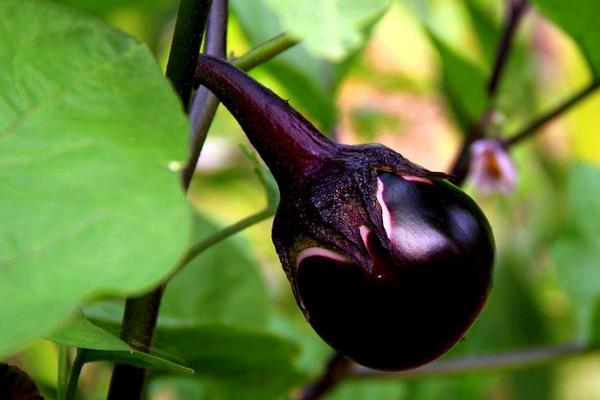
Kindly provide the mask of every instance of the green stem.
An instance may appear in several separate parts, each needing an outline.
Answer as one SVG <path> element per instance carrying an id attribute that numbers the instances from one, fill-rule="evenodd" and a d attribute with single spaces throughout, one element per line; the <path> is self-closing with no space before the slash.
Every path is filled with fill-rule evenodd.
<path id="1" fill-rule="evenodd" d="M 197 57 L 205 28 L 208 15 L 211 5 L 211 0 L 180 0 L 174 33 L 166 71 L 166 75 L 173 85 L 186 110 L 188 109 Z"/>
<path id="2" fill-rule="evenodd" d="M 83 366 L 85 362 L 86 349 L 78 349 L 77 354 L 73 363 L 68 380 L 64 400 L 75 400 L 76 396 L 77 388 L 80 375 Z"/>
<path id="3" fill-rule="evenodd" d="M 208 133 L 210 127 L 213 121 L 220 101 L 206 87 L 199 87 L 195 94 L 189 114 L 191 125 L 190 146 L 190 150 L 187 163 L 181 174 L 183 184 L 184 188 L 188 189 L 194 174 L 198 160 Z M 229 10 L 229 4 L 228 0 L 213 0 L 212 6 L 207 24 L 204 54 L 226 59 L 227 49 L 227 34 Z"/>
<path id="4" fill-rule="evenodd" d="M 403 380 L 414 379 L 421 379 L 434 377 L 460 375 L 462 374 L 512 370 L 549 364 L 578 356 L 596 353 L 600 350 L 577 343 L 572 343 L 566 345 L 534 348 L 488 356 L 469 357 L 438 361 L 422 367 L 411 370 L 398 372 L 386 372 L 376 371 L 357 366 L 353 370 L 349 377 L 360 378 L 399 379 Z"/>
<path id="5" fill-rule="evenodd" d="M 283 33 L 261 44 L 238 58 L 231 60 L 232 64 L 245 71 L 249 71 L 253 68 L 266 62 L 288 49 L 300 43 L 300 40 L 288 33 Z"/>
<path id="6" fill-rule="evenodd" d="M 216 232 L 212 235 L 193 245 L 180 260 L 172 272 L 166 279 L 165 284 L 196 257 L 211 247 L 231 236 L 249 227 L 274 215 L 275 211 L 275 207 L 270 207 L 264 210 L 243 219 Z"/>
<path id="7" fill-rule="evenodd" d="M 64 345 L 58 345 L 58 369 L 57 392 L 57 400 L 65 400 L 65 391 L 69 374 L 70 363 L 69 360 L 69 347 Z"/>
<path id="8" fill-rule="evenodd" d="M 185 109 L 188 110 L 196 63 L 206 25 L 208 14 L 211 7 L 211 0 L 180 0 L 171 48 L 167 65 L 166 76 L 171 82 Z M 160 304 L 164 290 L 162 285 L 154 290 L 139 297 L 131 297 L 126 299 L 121 334 L 123 340 L 136 349 L 147 353 L 151 350 Z M 117 364 L 114 368 L 110 383 L 108 400 L 128 399 L 135 400 L 141 398 L 143 390 L 146 373 L 145 369 L 123 364 Z"/>

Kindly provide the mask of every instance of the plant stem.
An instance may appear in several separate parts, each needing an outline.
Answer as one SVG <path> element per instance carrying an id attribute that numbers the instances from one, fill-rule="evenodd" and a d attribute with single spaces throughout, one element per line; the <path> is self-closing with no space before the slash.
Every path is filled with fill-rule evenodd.
<path id="1" fill-rule="evenodd" d="M 524 13 L 528 8 L 528 4 L 527 0 L 511 0 L 509 6 L 502 35 L 499 43 L 491 75 L 487 85 L 488 102 L 491 104 L 497 94 L 497 90 L 506 69 L 505 69 L 517 29 Z M 474 123 L 464 139 L 455 161 L 450 169 L 451 181 L 455 184 L 459 186 L 463 184 L 468 174 L 471 160 L 470 148 L 474 142 L 484 137 L 487 129 L 492 121 L 493 110 L 487 110 L 478 121 Z"/>
<path id="2" fill-rule="evenodd" d="M 200 86 L 194 97 L 190 113 L 191 127 L 190 144 L 191 148 L 187 163 L 182 173 L 183 186 L 187 189 L 189 186 L 192 178 L 202 149 L 219 104 L 218 100 L 207 88 Z M 228 18 L 228 0 L 213 0 L 212 6 L 208 21 L 205 44 L 205 54 L 225 59 L 226 55 L 227 30 Z"/>
<path id="3" fill-rule="evenodd" d="M 187 111 L 189 104 L 189 100 L 192 88 L 192 79 L 195 69 L 196 61 L 206 24 L 207 18 L 211 5 L 211 0 L 180 0 L 178 10 L 171 48 L 166 70 L 166 76 L 171 82 L 183 104 Z"/>
<path id="4" fill-rule="evenodd" d="M 563 345 L 533 348 L 495 355 L 458 358 L 434 362 L 428 365 L 411 370 L 396 372 L 388 372 L 378 371 L 359 366 L 350 362 L 351 368 L 339 363 L 340 356 L 334 356 L 322 376 L 315 383 L 302 391 L 299 400 L 314 400 L 320 398 L 344 378 L 359 379 L 378 379 L 413 380 L 442 377 L 466 374 L 504 371 L 545 365 L 571 358 L 599 353 L 599 348 L 592 348 L 576 342 Z M 316 388 L 319 384 L 321 388 L 328 388 L 317 392 L 311 392 L 310 388 Z"/>
<path id="5" fill-rule="evenodd" d="M 300 43 L 300 40 L 288 33 L 283 33 L 259 45 L 245 54 L 232 60 L 232 64 L 241 69 L 247 71 L 270 60 L 286 50 Z"/>
<path id="6" fill-rule="evenodd" d="M 211 0 L 180 0 L 169 59 L 167 65 L 166 75 L 173 85 L 185 109 L 187 110 L 192 87 L 197 57 L 206 25 L 208 15 L 211 5 Z M 149 353 L 152 347 L 153 337 L 164 287 L 163 284 L 154 290 L 139 297 L 131 297 L 126 299 L 125 308 L 121 330 L 121 338 L 135 349 Z M 128 399 L 135 400 L 141 398 L 143 390 L 146 373 L 145 369 L 127 365 L 117 364 L 114 368 L 109 389 L 108 400 Z"/>
<path id="7" fill-rule="evenodd" d="M 247 137 L 262 159 L 269 167 L 280 188 L 296 183 L 301 184 L 309 173 L 319 164 L 324 157 L 330 157 L 337 149 L 336 145 L 326 137 L 309 121 L 290 106 L 289 102 L 276 95 L 270 90 L 230 63 L 211 56 L 201 55 L 198 59 L 196 79 L 214 93 L 237 120 Z"/>
<path id="8" fill-rule="evenodd" d="M 511 0 L 508 8 L 506 25 L 497 50 L 493 71 L 487 85 L 488 96 L 491 100 L 496 96 L 499 85 L 504 74 L 503 73 L 508 60 L 508 57 L 515 33 L 521 19 L 529 5 L 526 0 Z"/>
<path id="9" fill-rule="evenodd" d="M 189 187 L 192 178 L 201 152 L 207 136 L 209 128 L 211 124 L 220 101 L 206 89 L 204 87 L 200 87 L 195 97 L 191 113 L 192 126 L 191 149 L 186 165 L 182 172 L 182 180 L 185 187 Z M 239 58 L 232 60 L 232 64 L 245 71 L 248 71 L 261 64 L 268 61 L 277 55 L 299 43 L 299 41 L 287 33 L 284 33 L 258 46 Z M 206 54 L 213 55 L 208 52 L 208 47 Z M 207 31 L 207 43 L 209 38 Z"/>
<path id="10" fill-rule="evenodd" d="M 229 13 L 229 4 L 228 0 L 213 0 L 207 22 L 206 31 L 206 36 L 204 46 L 204 53 L 209 55 L 226 58 L 227 40 L 227 29 Z"/>
<path id="11" fill-rule="evenodd" d="M 85 362 L 86 349 L 78 349 L 75 359 L 72 366 L 66 388 L 64 400 L 75 400 L 79 378 L 82 368 Z"/>
<path id="12" fill-rule="evenodd" d="M 522 140 L 527 138 L 534 134 L 542 127 L 574 106 L 594 92 L 600 87 L 600 82 L 594 80 L 584 88 L 570 97 L 565 101 L 530 123 L 522 129 L 504 141 L 505 147 L 509 148 Z"/>
<path id="13" fill-rule="evenodd" d="M 300 393 L 297 400 L 315 400 L 320 398 L 332 389 L 352 371 L 353 362 L 338 353 L 336 353 L 331 358 L 321 376 L 313 383 L 305 387 Z"/>
<path id="14" fill-rule="evenodd" d="M 476 141 L 484 137 L 485 135 L 486 128 L 489 124 L 488 120 L 492 120 L 493 112 L 486 112 L 479 121 L 472 125 L 469 131 L 465 137 L 454 163 L 450 171 L 451 176 L 450 181 L 460 187 L 464 182 L 469 172 L 471 158 L 470 149 L 471 145 Z"/>
<path id="15" fill-rule="evenodd" d="M 154 332 L 158 316 L 160 304 L 164 290 L 164 286 L 162 284 L 160 287 L 150 292 L 139 297 L 128 298 L 126 301 L 123 319 L 123 324 L 121 328 L 121 339 L 137 350 L 147 353 L 151 350 Z M 142 395 L 146 373 L 145 369 L 123 364 L 117 364 L 114 368 L 108 394 L 108 400 L 129 399 L 140 399 Z"/>
<path id="16" fill-rule="evenodd" d="M 355 366 L 349 376 L 356 378 L 377 378 L 406 380 L 465 374 L 469 373 L 510 370 L 548 364 L 570 358 L 590 354 L 597 353 L 599 349 L 594 349 L 578 343 L 571 343 L 566 345 L 535 348 L 495 355 L 459 358 L 440 361 L 412 370 L 397 372 L 384 372 L 371 370 L 363 367 Z"/>
<path id="17" fill-rule="evenodd" d="M 69 374 L 70 363 L 69 358 L 69 347 L 64 345 L 58 345 L 58 368 L 57 391 L 57 400 L 64 400 L 66 387 Z"/>
<path id="18" fill-rule="evenodd" d="M 216 232 L 212 235 L 202 240 L 191 247 L 184 255 L 170 274 L 165 280 L 165 284 L 196 257 L 214 245 L 243 230 L 274 215 L 276 207 L 269 207 L 264 210 L 243 219 Z"/>

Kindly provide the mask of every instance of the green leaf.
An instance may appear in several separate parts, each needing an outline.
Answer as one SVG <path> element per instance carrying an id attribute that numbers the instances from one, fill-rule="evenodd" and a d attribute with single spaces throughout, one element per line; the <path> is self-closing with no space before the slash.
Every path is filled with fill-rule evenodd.
<path id="1" fill-rule="evenodd" d="M 280 18 L 284 30 L 292 32 L 303 39 L 309 52 L 327 59 L 340 60 L 353 50 L 359 48 L 365 38 L 361 29 L 373 18 L 377 19 L 387 8 L 390 4 L 390 0 L 266 0 L 266 4 L 270 6 Z"/>
<path id="2" fill-rule="evenodd" d="M 62 345 L 90 350 L 85 353 L 85 358 L 86 362 L 105 360 L 128 364 L 144 368 L 156 369 L 169 373 L 190 375 L 195 372 L 191 369 L 177 364 L 171 361 L 135 350 L 126 343 L 117 337 L 103 329 L 95 325 L 82 314 L 78 312 L 49 337 L 50 340 Z"/>
<path id="3" fill-rule="evenodd" d="M 164 328 L 158 330 L 156 341 L 158 347 L 185 360 L 196 372 L 196 376 L 212 394 L 211 399 L 227 399 L 242 398 L 246 400 L 260 400 L 279 399 L 306 379 L 297 369 L 294 364 L 299 351 L 293 342 L 271 334 L 258 331 L 248 331 L 220 325 L 202 325 L 197 327 L 172 329 Z"/>
<path id="4" fill-rule="evenodd" d="M 176 174 L 169 170 L 168 163 L 185 157 L 185 138 L 188 128 L 178 100 L 145 46 L 99 21 L 42 1 L 24 0 L 3 0 L 0 5 L 0 63 L 5 66 L 0 72 L 0 291 L 11 301 L 0 304 L 0 355 L 14 351 L 36 337 L 48 332 L 67 316 L 83 298 L 106 292 L 121 294 L 138 293 L 156 284 L 172 268 L 188 242 L 188 211 Z"/>
<path id="5" fill-rule="evenodd" d="M 484 69 L 479 65 L 459 54 L 449 46 L 440 38 L 433 31 L 429 30 L 428 33 L 430 38 L 440 57 L 442 68 L 442 85 L 449 104 L 462 131 L 467 133 L 472 123 L 479 119 L 485 109 L 487 100 L 486 91 L 486 75 Z"/>
<path id="6" fill-rule="evenodd" d="M 559 26 L 576 41 L 590 64 L 594 74 L 597 78 L 600 74 L 600 35 L 598 29 L 598 16 L 600 13 L 600 3 L 596 0 L 579 0 L 575 4 L 562 0 L 533 0 L 533 2 L 543 14 Z"/>
<path id="7" fill-rule="evenodd" d="M 249 245 L 239 237 L 233 237 L 212 247 L 197 257 L 174 277 L 166 288 L 161 307 L 161 317 L 163 321 L 172 320 L 187 324 L 196 324 L 201 322 L 222 323 L 240 327 L 263 327 L 269 317 L 270 307 L 267 288 L 261 274 L 259 266 L 248 250 Z M 218 230 L 217 226 L 197 214 L 194 218 L 192 238 L 196 241 L 204 238 Z"/>
<path id="8" fill-rule="evenodd" d="M 564 218 L 565 224 L 562 233 L 552 247 L 553 260 L 556 265 L 559 281 L 565 289 L 571 301 L 578 320 L 578 335 L 582 338 L 588 338 L 593 309 L 600 297 L 600 238 L 598 234 L 598 222 L 600 218 L 600 170 L 593 166 L 578 163 L 572 166 L 567 183 L 567 203 Z"/>

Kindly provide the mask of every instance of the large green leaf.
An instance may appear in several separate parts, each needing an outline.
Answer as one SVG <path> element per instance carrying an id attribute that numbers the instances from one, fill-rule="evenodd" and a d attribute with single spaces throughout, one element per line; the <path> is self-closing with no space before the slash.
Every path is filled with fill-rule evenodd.
<path id="1" fill-rule="evenodd" d="M 295 360 L 298 355 L 298 349 L 294 343 L 275 335 L 258 331 L 250 331 L 219 325 L 201 325 L 196 327 L 171 329 L 163 328 L 158 330 L 156 341 L 157 347 L 182 359 L 196 371 L 196 376 L 203 384 L 212 399 L 230 399 L 259 400 L 280 399 L 294 387 L 305 381 L 305 377 L 295 368 Z"/>
<path id="2" fill-rule="evenodd" d="M 359 47 L 364 38 L 361 28 L 367 24 L 371 18 L 375 18 L 385 11 L 390 2 L 389 0 L 265 0 L 267 4 L 275 11 L 280 18 L 284 29 L 292 32 L 304 39 L 307 49 L 314 54 L 333 60 L 340 60 L 353 50 Z"/>
<path id="3" fill-rule="evenodd" d="M 42 1 L 24 0 L 3 0 L 0 4 L 0 117 L 0 291 L 9 300 L 0 304 L 0 354 L 11 352 L 38 336 L 48 332 L 70 313 L 83 298 L 105 292 L 121 294 L 138 293 L 157 283 L 172 267 L 188 242 L 188 212 L 176 174 L 167 169 L 170 161 L 183 158 L 187 124 L 177 99 L 145 46 L 99 21 Z"/>
<path id="4" fill-rule="evenodd" d="M 571 168 L 567 184 L 567 202 L 564 228 L 561 235 L 554 244 L 552 250 L 553 259 L 556 265 L 559 280 L 567 292 L 572 302 L 573 308 L 578 318 L 578 333 L 580 337 L 587 338 L 593 309 L 600 296 L 600 236 L 598 236 L 598 223 L 600 216 L 600 170 L 592 166 L 581 164 L 576 164 Z"/>
<path id="5" fill-rule="evenodd" d="M 157 356 L 148 354 L 135 350 L 122 340 L 105 330 L 95 325 L 87 319 L 81 313 L 77 313 L 57 330 L 49 336 L 49 339 L 59 344 L 88 350 L 85 354 L 85 361 L 90 361 L 107 360 L 134 365 L 140 367 L 160 370 L 168 373 L 185 374 L 189 375 L 193 374 L 193 370 Z"/>
<path id="6" fill-rule="evenodd" d="M 600 32 L 598 29 L 598 15 L 600 15 L 600 3 L 596 0 L 580 0 L 575 3 L 571 3 L 563 0 L 533 0 L 533 2 L 542 13 L 567 32 L 577 42 L 590 64 L 595 75 L 600 77 Z"/>

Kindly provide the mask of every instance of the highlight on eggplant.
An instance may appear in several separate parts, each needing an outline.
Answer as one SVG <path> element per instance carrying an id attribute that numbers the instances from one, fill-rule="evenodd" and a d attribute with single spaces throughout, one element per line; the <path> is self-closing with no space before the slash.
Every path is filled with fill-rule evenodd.
<path id="1" fill-rule="evenodd" d="M 319 335 L 337 351 L 358 363 L 375 369 L 398 370 L 413 368 L 431 361 L 442 355 L 461 339 L 477 317 L 487 300 L 491 287 L 495 249 L 492 231 L 483 213 L 474 201 L 457 187 L 446 181 L 447 175 L 420 167 L 389 148 L 379 144 L 351 145 L 337 144 L 327 138 L 284 100 L 229 63 L 209 56 L 199 56 L 195 80 L 213 92 L 235 117 L 253 145 L 274 175 L 280 190 L 280 202 L 273 224 L 272 239 L 298 304 L 308 321 Z"/>

